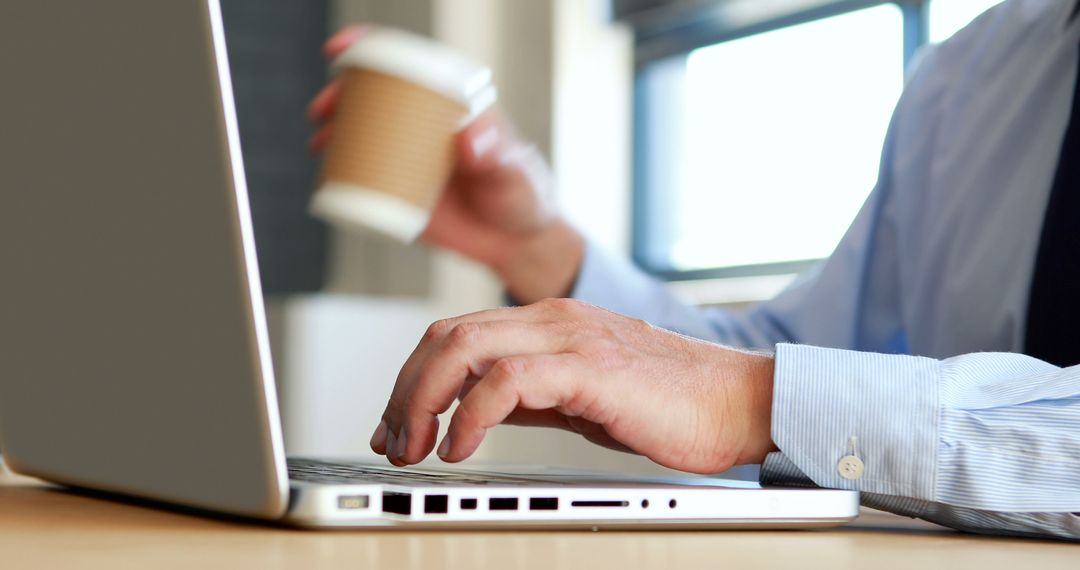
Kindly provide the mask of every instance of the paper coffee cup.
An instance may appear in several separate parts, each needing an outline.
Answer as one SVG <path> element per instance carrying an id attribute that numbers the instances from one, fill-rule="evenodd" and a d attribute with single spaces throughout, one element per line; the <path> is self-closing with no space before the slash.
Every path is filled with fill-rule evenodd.
<path id="1" fill-rule="evenodd" d="M 339 227 L 374 230 L 410 243 L 422 232 L 454 166 L 454 140 L 458 132 L 494 103 L 496 97 L 489 69 L 469 61 L 444 46 L 418 36 L 391 29 L 373 29 L 334 62 L 342 82 L 342 94 L 331 124 L 332 134 L 325 156 L 320 184 L 309 207 L 312 214 Z"/>

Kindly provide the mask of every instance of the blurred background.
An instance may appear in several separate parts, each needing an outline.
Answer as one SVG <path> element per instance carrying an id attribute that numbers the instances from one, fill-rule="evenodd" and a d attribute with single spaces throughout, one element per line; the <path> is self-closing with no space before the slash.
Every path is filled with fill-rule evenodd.
<path id="1" fill-rule="evenodd" d="M 306 104 L 328 79 L 320 48 L 327 35 L 345 24 L 365 22 L 404 28 L 444 42 L 493 67 L 502 108 L 547 157 L 556 174 L 558 198 L 566 215 L 601 247 L 632 258 L 641 268 L 667 281 L 690 303 L 737 307 L 773 296 L 799 273 L 830 254 L 876 182 L 879 155 L 892 110 L 921 49 L 944 40 L 999 0 L 308 0 L 223 0 L 241 127 L 289 454 L 370 456 L 367 443 L 401 365 L 430 321 L 502 304 L 502 289 L 486 271 L 452 255 L 331 230 L 305 214 L 318 166 L 305 149 L 311 130 L 303 115 Z M 567 434 L 504 427 L 494 430 L 476 460 L 582 466 L 640 472 L 663 471 L 644 459 L 602 450 Z"/>

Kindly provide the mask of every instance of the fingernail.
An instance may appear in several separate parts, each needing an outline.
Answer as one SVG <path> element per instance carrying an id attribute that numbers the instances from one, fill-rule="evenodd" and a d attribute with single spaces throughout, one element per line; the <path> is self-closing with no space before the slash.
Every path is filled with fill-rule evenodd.
<path id="1" fill-rule="evenodd" d="M 394 433 L 388 430 L 387 440 L 384 455 L 388 458 L 392 458 L 395 448 L 396 441 L 396 437 Z"/>
<path id="2" fill-rule="evenodd" d="M 369 444 L 373 449 L 379 446 L 384 446 L 387 439 L 388 428 L 385 421 L 381 421 L 374 432 Z"/>
<path id="3" fill-rule="evenodd" d="M 437 455 L 441 458 L 445 458 L 448 454 L 451 446 L 451 439 L 449 435 L 446 435 L 442 441 L 437 451 Z"/>
<path id="4" fill-rule="evenodd" d="M 405 454 L 407 446 L 407 434 L 403 427 L 396 441 L 394 452 L 394 457 L 401 459 L 400 458 Z"/>
<path id="5" fill-rule="evenodd" d="M 494 149 L 497 145 L 499 136 L 497 128 L 493 126 L 475 136 L 472 141 L 472 150 L 474 158 L 482 158 Z"/>

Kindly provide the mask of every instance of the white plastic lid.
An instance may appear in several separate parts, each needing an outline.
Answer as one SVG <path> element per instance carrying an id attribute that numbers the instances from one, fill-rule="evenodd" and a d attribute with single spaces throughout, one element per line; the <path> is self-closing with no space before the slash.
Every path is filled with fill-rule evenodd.
<path id="1" fill-rule="evenodd" d="M 429 220 L 430 214 L 421 208 L 391 195 L 348 183 L 331 182 L 324 185 L 315 193 L 308 209 L 312 215 L 334 225 L 348 229 L 374 230 L 397 239 L 405 243 L 412 243 L 419 237 Z"/>
<path id="2" fill-rule="evenodd" d="M 495 102 L 496 94 L 492 82 L 492 74 L 489 68 L 471 61 L 446 46 L 421 36 L 390 28 L 375 28 L 368 32 L 357 41 L 334 62 L 334 67 L 339 70 L 351 67 L 368 69 L 405 79 L 461 102 L 475 116 Z"/>

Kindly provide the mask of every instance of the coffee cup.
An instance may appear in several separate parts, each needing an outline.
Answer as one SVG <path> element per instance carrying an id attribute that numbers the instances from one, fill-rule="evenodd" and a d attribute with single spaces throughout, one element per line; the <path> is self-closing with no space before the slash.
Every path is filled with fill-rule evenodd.
<path id="1" fill-rule="evenodd" d="M 455 136 L 497 99 L 490 70 L 431 40 L 394 29 L 375 29 L 366 34 L 333 63 L 342 84 L 339 102 L 331 122 L 331 138 L 326 150 L 319 186 L 310 204 L 310 213 L 340 228 L 373 230 L 406 242 L 414 241 L 424 229 L 455 165 Z"/>

